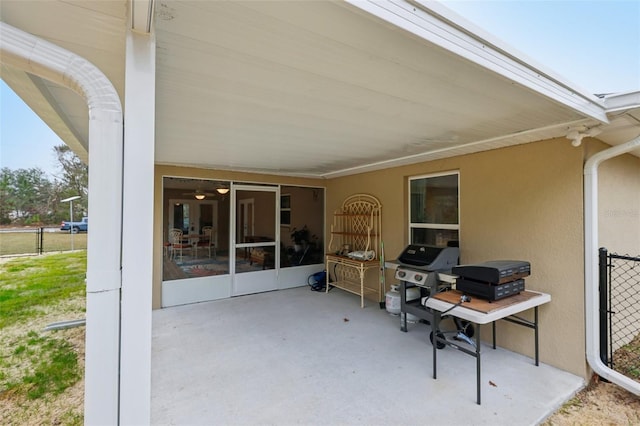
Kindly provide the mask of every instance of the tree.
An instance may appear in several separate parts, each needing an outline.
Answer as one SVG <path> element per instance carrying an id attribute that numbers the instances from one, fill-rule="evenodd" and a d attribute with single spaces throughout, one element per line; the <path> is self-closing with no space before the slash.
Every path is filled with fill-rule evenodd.
<path id="1" fill-rule="evenodd" d="M 59 202 L 62 199 L 79 194 L 82 198 L 74 203 L 74 208 L 78 215 L 86 214 L 88 197 L 88 168 L 66 145 L 54 146 L 54 152 L 59 163 L 61 171 L 60 179 L 51 179 L 41 168 L 19 169 L 13 170 L 6 167 L 0 169 L 0 224 L 8 224 L 14 222 L 26 224 L 53 224 L 58 223 L 62 220 L 68 220 L 68 204 Z"/>
<path id="2" fill-rule="evenodd" d="M 86 213 L 88 206 L 88 167 L 68 146 L 63 144 L 55 146 L 53 149 L 59 163 L 62 174 L 58 177 L 61 179 L 58 197 L 56 203 L 61 199 L 76 195 L 83 197 L 74 203 L 74 207 L 78 207 L 77 211 Z"/>
<path id="3" fill-rule="evenodd" d="M 53 185 L 48 179 L 44 171 L 39 168 L 19 169 L 13 171 L 7 168 L 3 168 L 0 174 L 0 194 L 2 222 L 6 223 L 12 219 L 16 219 L 22 222 L 40 222 L 41 218 L 47 215 L 50 210 L 50 201 L 52 197 L 52 191 Z"/>
<path id="4" fill-rule="evenodd" d="M 13 189 L 12 191 L 13 183 L 13 173 L 11 169 L 5 167 L 0 170 L 0 224 L 9 224 L 11 221 L 11 214 L 15 209 L 12 197 Z"/>

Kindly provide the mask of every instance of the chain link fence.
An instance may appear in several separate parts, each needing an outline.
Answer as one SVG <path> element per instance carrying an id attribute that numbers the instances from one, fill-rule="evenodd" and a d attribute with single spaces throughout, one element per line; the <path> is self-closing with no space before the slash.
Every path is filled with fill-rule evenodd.
<path id="1" fill-rule="evenodd" d="M 610 253 L 605 248 L 601 248 L 599 253 L 600 261 L 600 316 L 601 338 L 600 347 L 601 359 L 613 369 L 635 380 L 640 380 L 640 257 Z"/>
<path id="2" fill-rule="evenodd" d="M 87 233 L 78 233 L 72 234 L 67 231 L 61 231 L 57 228 L 37 227 L 39 228 L 20 228 L 4 229 L 0 230 L 0 256 L 11 256 L 28 255 L 86 249 L 87 243 Z"/>

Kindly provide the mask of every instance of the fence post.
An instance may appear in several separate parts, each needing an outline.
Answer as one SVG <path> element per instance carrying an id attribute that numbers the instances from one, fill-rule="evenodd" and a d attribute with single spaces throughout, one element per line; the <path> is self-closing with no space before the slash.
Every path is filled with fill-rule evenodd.
<path id="1" fill-rule="evenodd" d="M 39 233 L 40 235 L 40 229 L 38 228 L 36 228 L 35 233 L 35 254 L 38 254 L 39 252 L 39 244 L 40 238 Z"/>
<path id="2" fill-rule="evenodd" d="M 41 255 L 43 254 L 43 243 L 44 227 L 40 227 L 39 232 L 40 235 L 39 240 L 39 250 L 38 254 Z"/>
<path id="3" fill-rule="evenodd" d="M 605 365 L 609 365 L 608 354 L 609 353 L 608 346 L 608 287 L 607 283 L 608 259 L 608 252 L 606 248 L 603 247 L 599 249 L 599 312 L 600 344 L 600 358 Z"/>

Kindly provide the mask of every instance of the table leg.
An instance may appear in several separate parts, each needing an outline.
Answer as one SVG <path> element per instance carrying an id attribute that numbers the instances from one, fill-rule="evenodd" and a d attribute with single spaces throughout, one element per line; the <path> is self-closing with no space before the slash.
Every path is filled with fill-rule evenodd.
<path id="1" fill-rule="evenodd" d="M 404 310 L 406 303 L 406 283 L 405 281 L 401 281 L 400 289 L 401 305 L 401 331 L 406 332 L 407 332 L 407 314 Z"/>
<path id="2" fill-rule="evenodd" d="M 476 332 L 476 357 L 477 379 L 477 404 L 480 405 L 481 403 L 481 361 L 480 338 L 480 325 L 478 324 Z"/>
<path id="3" fill-rule="evenodd" d="M 360 269 L 360 279 L 361 289 L 360 293 L 361 299 L 361 308 L 364 308 L 364 268 L 361 264 Z"/>
<path id="4" fill-rule="evenodd" d="M 432 339 L 433 361 L 433 379 L 437 379 L 437 333 L 440 321 L 440 313 L 436 311 L 433 315 L 432 330 Z"/>
<path id="5" fill-rule="evenodd" d="M 326 283 L 325 289 L 325 293 L 328 293 L 330 288 L 330 263 L 327 257 L 326 264 L 326 276 L 325 281 L 326 279 L 325 285 Z"/>
<path id="6" fill-rule="evenodd" d="M 492 324 L 492 331 L 493 339 L 492 337 L 493 348 L 495 351 L 496 347 L 496 321 L 493 321 Z"/>
<path id="7" fill-rule="evenodd" d="M 538 308 L 536 305 L 534 308 L 534 321 L 532 321 L 513 315 L 509 317 L 501 318 L 505 321 L 514 323 L 534 330 L 534 342 L 535 352 L 534 357 L 535 365 L 538 366 L 539 364 L 539 332 L 538 319 L 539 321 L 538 312 Z"/>
<path id="8" fill-rule="evenodd" d="M 539 358 L 538 329 L 538 306 L 534 306 L 534 324 L 535 346 L 535 365 L 539 367 Z"/>

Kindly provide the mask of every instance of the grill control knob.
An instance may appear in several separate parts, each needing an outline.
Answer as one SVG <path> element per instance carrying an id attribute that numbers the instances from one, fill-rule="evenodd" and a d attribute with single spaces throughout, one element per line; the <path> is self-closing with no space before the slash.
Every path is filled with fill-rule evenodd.
<path id="1" fill-rule="evenodd" d="M 403 278 L 406 276 L 406 272 L 404 271 L 398 271 L 397 273 L 398 277 Z"/>
<path id="2" fill-rule="evenodd" d="M 422 281 L 423 277 L 422 275 L 418 274 L 417 273 L 414 277 L 415 280 L 418 281 Z"/>

